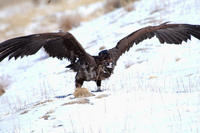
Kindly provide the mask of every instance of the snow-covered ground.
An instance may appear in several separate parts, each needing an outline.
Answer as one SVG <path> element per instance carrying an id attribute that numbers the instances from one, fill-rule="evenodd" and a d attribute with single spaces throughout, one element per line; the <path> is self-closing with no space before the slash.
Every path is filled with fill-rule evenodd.
<path id="1" fill-rule="evenodd" d="M 144 41 L 138 45 L 133 47 L 119 59 L 113 75 L 109 79 L 104 81 L 102 87 L 106 91 L 99 93 L 95 93 L 96 96 L 85 98 L 72 99 L 72 97 L 63 98 L 59 99 L 54 97 L 73 93 L 74 89 L 74 79 L 75 73 L 66 71 L 65 66 L 70 62 L 50 58 L 40 61 L 38 60 L 46 55 L 40 50 L 36 55 L 21 59 L 8 61 L 6 60 L 0 63 L 0 76 L 8 77 L 11 83 L 5 94 L 0 97 L 0 132 L 3 133 L 26 133 L 30 132 L 39 133 L 85 133 L 165 133 L 200 133 L 200 81 L 200 41 L 194 38 L 183 45 L 161 45 L 157 39 L 153 39 Z M 104 45 L 107 49 L 114 47 L 120 39 L 137 29 L 149 25 L 155 25 L 163 22 L 170 21 L 174 23 L 182 23 L 199 24 L 200 20 L 200 0 L 141 0 L 134 5 L 135 11 L 127 12 L 123 9 L 119 9 L 89 22 L 82 23 L 81 26 L 70 31 L 83 45 L 89 53 L 96 55 L 100 50 L 98 49 Z M 82 85 L 90 90 L 96 90 L 96 85 L 92 82 L 87 82 Z"/>

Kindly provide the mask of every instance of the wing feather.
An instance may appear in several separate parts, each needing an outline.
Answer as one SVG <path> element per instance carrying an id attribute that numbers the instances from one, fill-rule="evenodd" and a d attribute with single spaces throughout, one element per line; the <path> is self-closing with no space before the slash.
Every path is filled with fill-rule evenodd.
<path id="1" fill-rule="evenodd" d="M 173 24 L 163 23 L 163 24 L 156 26 L 150 26 L 142 28 L 136 31 L 125 37 L 118 42 L 116 46 L 108 51 L 113 57 L 116 61 L 121 55 L 127 51 L 135 44 L 137 45 L 138 44 L 147 38 L 150 39 L 155 36 L 157 37 L 160 42 L 161 43 L 176 44 L 180 44 L 184 41 L 186 42 L 191 39 L 191 36 L 193 36 L 198 39 L 200 39 L 200 25 L 181 24 Z"/>
<path id="2" fill-rule="evenodd" d="M 191 29 L 190 27 L 189 32 L 192 36 L 193 36 L 199 39 L 200 39 L 200 25 L 196 25 L 193 27 L 192 28 L 190 24 Z"/>
<path id="3" fill-rule="evenodd" d="M 185 40 L 185 36 L 184 38 L 180 36 L 182 36 L 179 32 L 175 32 L 177 31 L 175 30 L 168 29 L 172 38 L 173 38 L 174 42 L 172 43 L 177 44 L 181 44 L 183 39 L 186 41 L 188 40 Z"/>
<path id="4" fill-rule="evenodd" d="M 168 34 L 164 31 L 160 31 L 162 32 L 159 32 L 162 37 L 164 41 L 165 42 L 171 44 L 173 42 L 170 37 L 169 34 Z"/>
<path id="5" fill-rule="evenodd" d="M 157 38 L 158 38 L 161 44 L 162 44 L 166 41 L 162 38 L 164 38 L 161 34 L 157 32 L 158 33 L 155 33 Z"/>
<path id="6" fill-rule="evenodd" d="M 89 64 L 94 64 L 94 58 L 85 51 L 81 45 L 75 38 L 71 33 L 67 33 L 60 32 L 56 33 L 48 33 L 34 34 L 26 36 L 14 38 L 0 43 L 0 60 L 1 62 L 4 58 L 9 57 L 9 59 L 13 58 L 18 59 L 16 58 L 32 55 L 39 51 L 42 47 L 43 47 L 48 54 L 52 57 L 58 57 L 56 58 L 61 59 L 65 58 L 72 62 L 74 62 L 77 58 L 81 59 Z"/>

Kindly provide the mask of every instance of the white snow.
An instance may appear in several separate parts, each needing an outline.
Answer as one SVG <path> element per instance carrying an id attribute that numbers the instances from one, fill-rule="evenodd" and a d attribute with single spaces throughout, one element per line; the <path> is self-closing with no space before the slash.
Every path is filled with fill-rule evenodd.
<path id="1" fill-rule="evenodd" d="M 133 47 L 119 59 L 113 75 L 107 80 L 103 81 L 102 89 L 106 91 L 99 93 L 94 93 L 98 96 L 105 95 L 105 97 L 99 99 L 95 97 L 71 99 L 72 97 L 63 98 L 59 99 L 54 97 L 73 93 L 74 89 L 74 79 L 75 73 L 68 71 L 64 67 L 70 63 L 66 60 L 61 61 L 53 58 L 49 58 L 41 61 L 37 60 L 45 56 L 41 49 L 36 55 L 16 60 L 4 61 L 0 63 L 0 76 L 6 76 L 10 77 L 11 84 L 4 95 L 0 97 L 0 133 L 11 133 L 16 132 L 25 133 L 29 132 L 42 133 L 72 133 L 134 133 L 200 133 L 200 62 L 200 41 L 194 38 L 183 45 L 161 45 L 157 39 L 153 39 L 144 41 L 138 45 Z M 135 11 L 127 12 L 123 9 L 118 9 L 110 13 L 89 22 L 82 23 L 81 26 L 70 31 L 83 45 L 90 54 L 95 55 L 100 51 L 99 48 L 104 45 L 107 49 L 114 47 L 119 40 L 135 30 L 148 25 L 154 25 L 169 21 L 176 23 L 182 23 L 199 24 L 200 20 L 200 0 L 167 0 L 163 1 L 157 0 L 140 0 L 134 5 Z M 95 90 L 96 86 L 94 82 L 87 82 L 82 85 L 90 90 Z M 66 103 L 79 101 L 84 100 L 89 103 L 84 104 L 66 104 Z M 48 116 L 46 121 L 43 116 Z"/>

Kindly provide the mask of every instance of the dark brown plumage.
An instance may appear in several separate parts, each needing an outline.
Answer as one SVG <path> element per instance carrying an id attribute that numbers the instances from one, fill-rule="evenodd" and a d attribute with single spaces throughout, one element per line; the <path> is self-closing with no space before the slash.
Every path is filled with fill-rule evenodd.
<path id="1" fill-rule="evenodd" d="M 49 33 L 35 34 L 11 39 L 0 43 L 0 61 L 7 57 L 17 59 L 17 58 L 35 54 L 42 46 L 48 54 L 52 57 L 56 57 L 60 59 L 66 58 L 72 63 L 67 67 L 77 72 L 75 79 L 75 83 L 76 87 L 81 87 L 84 81 L 95 81 L 98 87 L 98 91 L 100 91 L 101 81 L 107 78 L 112 74 L 117 61 L 121 55 L 127 51 L 135 44 L 137 44 L 148 38 L 149 39 L 155 36 L 159 39 L 160 43 L 177 44 L 181 44 L 184 40 L 186 43 L 188 39 L 190 40 L 192 35 L 196 38 L 200 39 L 200 25 L 180 24 L 172 24 L 164 23 L 157 26 L 151 26 L 140 29 L 134 32 L 120 40 L 114 48 L 108 50 L 104 50 L 100 52 L 98 56 L 92 56 L 85 51 L 81 45 L 75 38 L 72 34 L 60 32 L 56 33 Z"/>

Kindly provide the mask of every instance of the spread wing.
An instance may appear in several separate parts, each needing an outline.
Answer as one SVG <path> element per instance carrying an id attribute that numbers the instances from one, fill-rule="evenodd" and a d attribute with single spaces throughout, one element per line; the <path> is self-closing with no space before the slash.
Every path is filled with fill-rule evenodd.
<path id="1" fill-rule="evenodd" d="M 32 55 L 36 53 L 39 49 L 43 47 L 48 54 L 52 57 L 58 57 L 56 58 L 61 59 L 65 58 L 74 63 L 77 58 L 81 59 L 89 64 L 95 63 L 94 62 L 94 60 L 92 56 L 87 53 L 86 52 L 81 45 L 75 38 L 72 34 L 68 33 L 59 32 L 57 33 L 48 33 L 36 34 L 25 36 L 14 38 L 0 43 L 0 60 L 1 62 L 4 58 L 9 57 L 9 59 L 13 58 L 18 59 L 16 58 Z"/>
<path id="2" fill-rule="evenodd" d="M 160 43 L 177 44 L 181 44 L 184 40 L 186 43 L 188 39 L 190 40 L 192 35 L 193 36 L 199 39 L 200 39 L 200 25 L 181 24 L 171 24 L 163 23 L 163 24 L 156 26 L 150 26 L 143 28 L 140 29 L 130 34 L 119 41 L 115 47 L 109 50 L 109 52 L 114 60 L 117 61 L 117 60 L 120 56 L 131 48 L 134 44 L 136 45 L 146 39 L 150 39 L 155 36 L 159 39 Z"/>

